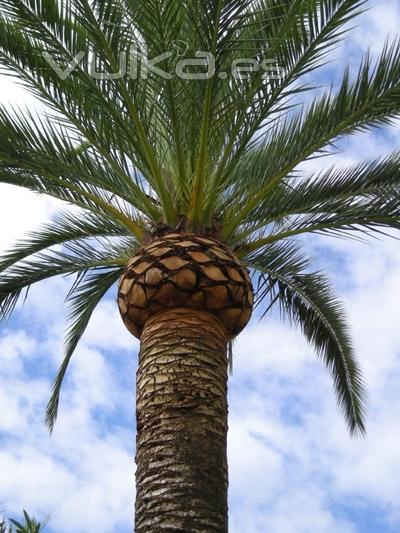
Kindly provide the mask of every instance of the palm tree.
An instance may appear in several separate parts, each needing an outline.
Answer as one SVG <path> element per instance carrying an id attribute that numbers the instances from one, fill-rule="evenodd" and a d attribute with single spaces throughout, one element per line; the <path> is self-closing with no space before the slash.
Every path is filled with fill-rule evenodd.
<path id="1" fill-rule="evenodd" d="M 315 272 L 300 236 L 305 233 L 360 237 L 400 226 L 400 155 L 396 153 L 352 166 L 314 173 L 300 172 L 299 163 L 327 154 L 339 138 L 388 124 L 400 113 L 400 44 L 388 42 L 376 60 L 364 56 L 354 76 L 346 69 L 337 87 L 322 94 L 309 84 L 310 74 L 324 64 L 328 51 L 346 34 L 345 25 L 364 9 L 364 0 L 94 0 L 0 0 L 0 62 L 4 73 L 13 76 L 46 105 L 46 112 L 35 114 L 26 109 L 0 108 L 0 181 L 51 196 L 79 209 L 67 210 L 6 253 L 1 259 L 0 306 L 5 319 L 32 284 L 59 275 L 76 275 L 68 297 L 71 321 L 64 356 L 45 415 L 51 431 L 56 420 L 61 385 L 71 358 L 97 304 L 118 281 L 118 306 L 126 327 L 141 341 L 137 376 L 136 531 L 227 531 L 227 375 L 231 342 L 246 325 L 252 312 L 254 294 L 262 316 L 276 304 L 303 332 L 332 374 L 337 397 L 352 433 L 364 433 L 364 388 L 341 305 L 322 272 Z"/>
<path id="2" fill-rule="evenodd" d="M 28 511 L 23 510 L 24 520 L 24 524 L 14 519 L 9 519 L 8 525 L 4 518 L 0 523 L 0 533 L 39 533 L 43 531 L 48 523 L 48 518 L 43 523 L 37 522 L 35 518 L 31 518 L 27 512 Z"/>

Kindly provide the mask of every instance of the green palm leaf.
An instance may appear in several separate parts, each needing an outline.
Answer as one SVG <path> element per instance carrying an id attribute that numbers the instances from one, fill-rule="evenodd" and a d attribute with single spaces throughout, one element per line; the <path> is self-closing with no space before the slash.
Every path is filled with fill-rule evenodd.
<path id="1" fill-rule="evenodd" d="M 264 202 L 269 199 L 276 185 L 293 173 L 297 166 L 308 158 L 319 154 L 341 136 L 367 130 L 378 125 L 389 124 L 400 112 L 400 44 L 396 42 L 387 46 L 373 68 L 369 56 L 366 57 L 354 82 L 350 83 L 348 73 L 345 74 L 337 94 L 328 93 L 313 100 L 307 109 L 279 123 L 267 133 L 262 144 L 249 151 L 232 176 L 245 172 L 247 180 L 234 180 L 231 202 L 236 213 L 240 202 L 240 214 L 234 217 L 229 212 L 227 217 L 232 219 L 225 231 L 227 237 L 248 214 L 252 219 L 257 209 L 262 210 Z"/>
<path id="2" fill-rule="evenodd" d="M 365 393 L 361 374 L 355 359 L 342 306 L 336 298 L 327 280 L 321 273 L 307 273 L 308 261 L 296 246 L 280 244 L 270 246 L 249 257 L 247 261 L 248 265 L 261 273 L 258 288 L 258 300 L 269 299 L 272 305 L 277 302 L 280 304 L 282 314 L 299 327 L 315 350 L 325 363 L 333 378 L 339 404 L 343 409 L 351 433 L 364 433 Z"/>
<path id="3" fill-rule="evenodd" d="M 246 233 L 250 234 L 260 227 L 270 227 L 270 234 L 260 239 L 254 239 L 249 248 L 253 250 L 272 242 L 306 233 L 324 233 L 343 237 L 356 236 L 356 231 L 363 236 L 375 233 L 384 233 L 387 228 L 400 229 L 400 176 L 399 172 L 400 158 L 397 152 L 386 158 L 370 162 L 360 163 L 346 169 L 333 168 L 326 172 L 305 177 L 299 182 L 290 179 L 270 197 L 257 212 L 255 223 L 250 225 Z M 258 222 L 258 218 L 262 218 L 262 222 Z M 355 232 L 349 235 L 349 230 Z"/>
<path id="4" fill-rule="evenodd" d="M 27 259 L 30 256 L 54 246 L 64 244 L 70 241 L 100 237 L 117 237 L 128 236 L 129 232 L 121 225 L 98 214 L 94 214 L 86 215 L 84 219 L 80 216 L 65 213 L 55 216 L 50 223 L 43 226 L 40 230 L 29 233 L 25 240 L 19 242 L 10 250 L 4 253 L 0 261 L 0 273 L 20 261 Z"/>
<path id="5" fill-rule="evenodd" d="M 92 271 L 88 273 L 84 272 L 82 277 L 80 277 L 70 293 L 67 300 L 71 305 L 70 319 L 71 323 L 67 333 L 64 358 L 53 384 L 52 394 L 46 409 L 46 423 L 52 433 L 57 416 L 60 393 L 62 385 L 69 363 L 78 343 L 84 332 L 97 305 L 106 293 L 118 279 L 121 275 L 123 271 L 123 267 L 117 267 L 103 271 Z"/>
<path id="6" fill-rule="evenodd" d="M 51 251 L 40 253 L 14 264 L 3 273 L 0 280 L 0 315 L 5 319 L 12 313 L 23 291 L 27 291 L 34 284 L 49 278 L 60 275 L 81 274 L 93 269 L 101 270 L 115 267 L 121 270 L 137 246 L 136 241 L 131 238 L 126 242 L 112 246 L 107 242 L 100 248 L 83 241 L 72 242 L 65 244 L 66 251 Z"/>
<path id="7" fill-rule="evenodd" d="M 23 512 L 25 522 L 24 524 L 14 519 L 9 519 L 9 521 L 15 528 L 13 529 L 9 526 L 8 532 L 11 533 L 14 531 L 14 533 L 39 533 L 44 530 L 49 520 L 48 517 L 43 523 L 39 522 L 34 518 L 30 517 L 28 513 L 24 509 Z M 3 533 L 6 533 L 5 529 Z"/>

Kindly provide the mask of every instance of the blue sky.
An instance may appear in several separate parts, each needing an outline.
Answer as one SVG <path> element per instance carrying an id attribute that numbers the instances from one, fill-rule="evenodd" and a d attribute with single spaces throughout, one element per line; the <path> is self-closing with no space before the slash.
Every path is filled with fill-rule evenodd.
<path id="1" fill-rule="evenodd" d="M 392 238 L 367 245 L 318 237 L 305 239 L 318 262 L 330 275 L 347 308 L 355 345 L 368 387 L 368 436 L 362 440 L 351 439 L 336 403 L 329 375 L 299 333 L 272 315 L 260 322 L 254 319 L 235 344 L 234 371 L 229 388 L 230 533 L 371 533 L 393 533 L 400 530 L 400 326 L 400 245 Z M 62 338 L 67 314 L 63 302 L 70 280 L 59 279 L 34 287 L 24 307 L 18 309 L 10 323 L 0 325 L 0 509 L 8 516 L 17 516 L 23 507 L 40 518 L 51 515 L 48 533 L 118 533 L 131 531 L 134 495 L 134 388 L 138 343 L 126 332 L 117 314 L 113 293 L 100 305 L 75 356 L 63 392 L 59 419 L 51 439 L 43 425 L 43 414 L 53 378 L 62 357 Z M 386 33 L 395 34 L 400 21 L 400 7 L 397 0 L 368 2 L 372 9 L 362 17 L 344 47 L 334 51 L 335 62 L 314 78 L 324 85 L 336 80 L 347 59 L 354 66 L 368 45 L 375 54 L 383 44 Z M 0 189 L 0 251 L 5 249 L 28 230 L 40 224 L 61 208 L 59 203 L 2 185 Z M 355 137 L 340 145 L 343 151 L 325 161 L 308 162 L 304 167 L 311 170 L 336 163 L 340 165 L 385 154 L 400 146 L 398 126 L 382 132 Z M 26 97 L 2 79 L 0 100 L 17 103 Z"/>

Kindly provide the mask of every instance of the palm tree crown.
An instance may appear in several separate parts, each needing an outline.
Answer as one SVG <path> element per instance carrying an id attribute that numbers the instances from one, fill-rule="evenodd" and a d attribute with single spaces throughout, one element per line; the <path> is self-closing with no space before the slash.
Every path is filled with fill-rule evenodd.
<path id="1" fill-rule="evenodd" d="M 64 358 L 47 411 L 47 422 L 52 429 L 57 413 L 60 387 L 69 362 L 97 304 L 122 274 L 129 259 L 147 240 L 172 230 L 211 236 L 227 245 L 254 274 L 258 301 L 266 312 L 275 303 L 300 328 L 331 371 L 337 394 L 351 431 L 364 431 L 364 390 L 341 306 L 323 274 L 314 271 L 302 243 L 292 239 L 303 233 L 321 233 L 342 236 L 355 231 L 370 232 L 400 227 L 400 186 L 399 155 L 395 154 L 347 168 L 307 175 L 298 171 L 299 163 L 323 154 L 340 137 L 390 123 L 400 112 L 400 43 L 387 44 L 375 63 L 366 55 L 353 78 L 346 69 L 338 88 L 318 96 L 304 78 L 323 64 L 327 53 L 344 35 L 344 26 L 364 9 L 364 0 L 106 0 L 0 0 L 0 62 L 3 73 L 13 76 L 48 107 L 45 115 L 0 106 L 0 181 L 54 197 L 81 209 L 60 214 L 49 224 L 29 235 L 1 258 L 0 304 L 3 317 L 9 316 L 22 293 L 34 283 L 57 275 L 76 274 L 76 279 L 67 297 L 71 311 Z M 200 79 L 187 79 L 187 73 L 208 75 Z M 247 72 L 232 69 L 247 66 Z"/>

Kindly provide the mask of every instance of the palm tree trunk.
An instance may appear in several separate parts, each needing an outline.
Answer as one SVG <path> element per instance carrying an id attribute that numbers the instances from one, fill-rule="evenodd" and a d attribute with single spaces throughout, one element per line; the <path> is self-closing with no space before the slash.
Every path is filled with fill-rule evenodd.
<path id="1" fill-rule="evenodd" d="M 137 378 L 137 423 L 136 482 L 137 486 L 135 528 L 136 533 L 149 533 L 162 531 L 201 532 L 227 532 L 227 489 L 228 485 L 227 462 L 227 336 L 222 322 L 216 317 L 206 312 L 192 309 L 173 309 L 156 314 L 146 322 L 142 335 Z"/>

